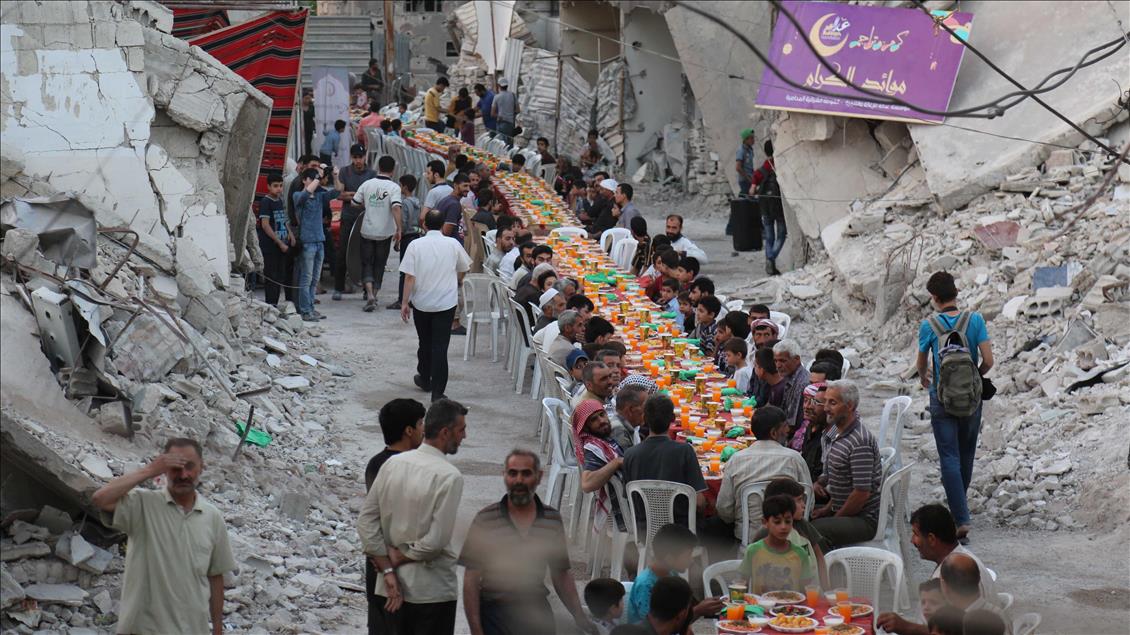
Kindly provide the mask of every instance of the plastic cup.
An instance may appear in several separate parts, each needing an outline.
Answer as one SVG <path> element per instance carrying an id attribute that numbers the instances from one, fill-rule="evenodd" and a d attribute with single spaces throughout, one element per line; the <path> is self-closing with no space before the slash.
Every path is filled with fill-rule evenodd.
<path id="1" fill-rule="evenodd" d="M 726 608 L 726 620 L 739 621 L 744 619 L 744 604 L 729 604 Z"/>
<path id="2" fill-rule="evenodd" d="M 810 607 L 815 608 L 819 602 L 820 598 L 820 590 L 819 586 L 813 585 L 808 585 L 805 587 L 806 601 Z"/>
<path id="3" fill-rule="evenodd" d="M 710 461 L 710 469 L 711 473 L 718 474 L 721 470 L 721 462 L 720 458 L 712 458 Z"/>
<path id="4" fill-rule="evenodd" d="M 834 589 L 836 603 L 844 602 L 849 600 L 848 588 L 841 588 Z"/>
<path id="5" fill-rule="evenodd" d="M 852 605 L 850 601 L 838 601 L 836 607 L 841 617 L 842 617 L 845 623 L 850 621 L 852 618 Z"/>
<path id="6" fill-rule="evenodd" d="M 831 635 L 830 627 L 823 625 L 816 626 L 814 631 L 814 635 Z"/>

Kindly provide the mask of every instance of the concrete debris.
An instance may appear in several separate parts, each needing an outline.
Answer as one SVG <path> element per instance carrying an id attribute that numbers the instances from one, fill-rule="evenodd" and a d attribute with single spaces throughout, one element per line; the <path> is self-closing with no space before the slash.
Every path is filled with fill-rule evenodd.
<path id="1" fill-rule="evenodd" d="M 304 392 L 311 387 L 311 383 L 307 378 L 299 376 L 287 376 L 275 379 L 274 383 L 287 390 L 300 392 Z"/>
<path id="2" fill-rule="evenodd" d="M 50 532 L 47 528 L 20 520 L 15 520 L 6 530 L 16 544 L 22 544 L 33 539 L 41 541 L 49 539 Z"/>
<path id="3" fill-rule="evenodd" d="M 26 596 L 24 589 L 9 572 L 6 566 L 0 566 L 0 608 L 5 609 L 23 600 Z"/>
<path id="4" fill-rule="evenodd" d="M 36 541 L 17 545 L 6 545 L 0 554 L 0 561 L 11 561 L 45 556 L 51 554 L 51 548 L 45 543 Z"/>
<path id="5" fill-rule="evenodd" d="M 84 600 L 88 597 L 88 593 L 79 586 L 63 584 L 33 584 L 24 589 L 27 597 L 41 603 L 48 604 L 63 604 L 71 606 L 81 606 Z"/>
<path id="6" fill-rule="evenodd" d="M 74 523 L 70 515 L 63 511 L 48 505 L 44 505 L 34 522 L 37 525 L 47 528 L 53 534 L 58 535 L 70 530 Z"/>

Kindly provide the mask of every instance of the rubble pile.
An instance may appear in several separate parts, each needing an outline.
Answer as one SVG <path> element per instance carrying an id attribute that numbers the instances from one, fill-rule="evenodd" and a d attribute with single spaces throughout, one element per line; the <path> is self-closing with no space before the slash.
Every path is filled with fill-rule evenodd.
<path id="1" fill-rule="evenodd" d="M 803 341 L 841 349 L 853 367 L 849 374 L 879 396 L 911 394 L 915 399 L 904 443 L 904 456 L 920 463 L 916 475 L 934 488 L 915 488 L 931 499 L 943 501 L 925 391 L 919 390 L 914 365 L 919 323 L 931 310 L 925 284 L 932 272 L 946 270 L 956 275 L 961 308 L 980 311 L 987 320 L 996 363 L 990 375 L 999 391 L 985 406 L 976 468 L 970 494 L 971 511 L 1009 526 L 1045 530 L 1084 527 L 1104 531 L 1130 522 L 1130 494 L 1124 486 L 1111 487 L 1112 479 L 1124 478 L 1126 455 L 1122 427 L 1130 418 L 1130 192 L 1130 171 L 1087 141 L 1076 149 L 1055 150 L 1039 170 L 1033 166 L 1005 179 L 996 190 L 978 198 L 964 208 L 941 214 L 930 206 L 855 205 L 848 219 L 823 233 L 828 252 L 804 268 L 721 292 L 750 301 L 767 303 L 794 318 L 794 333 Z"/>
<path id="2" fill-rule="evenodd" d="M 27 468 L 33 480 L 63 469 L 79 471 L 90 485 L 70 495 L 78 503 L 65 510 L 43 504 L 13 509 L 9 503 L 22 497 L 6 476 L 4 491 L 1 629 L 27 633 L 36 628 L 109 629 L 116 620 L 123 567 L 122 538 L 88 502 L 94 487 L 143 465 L 172 437 L 188 436 L 204 442 L 206 467 L 200 490 L 226 517 L 239 570 L 226 577 L 225 620 L 230 628 L 250 632 L 331 631 L 343 628 L 350 602 L 341 600 L 342 590 L 357 591 L 361 565 L 352 521 L 360 480 L 356 470 L 342 465 L 340 443 L 331 437 L 340 378 L 352 375 L 350 369 L 324 361 L 318 327 L 304 323 L 289 302 L 279 309 L 248 297 L 238 276 L 221 281 L 206 261 L 176 251 L 177 271 L 164 271 L 103 237 L 99 238 L 97 267 L 67 276 L 39 250 L 35 234 L 13 227 L 3 238 L 5 394 L 4 405 L 5 455 L 25 450 L 9 446 L 9 434 L 25 433 L 58 463 Z M 25 412 L 12 399 L 9 369 L 14 362 L 53 373 L 58 384 L 37 386 L 36 400 L 48 403 L 57 395 L 79 412 L 77 419 L 58 409 L 57 417 Z M 239 449 L 241 432 L 251 419 L 247 444 Z"/>

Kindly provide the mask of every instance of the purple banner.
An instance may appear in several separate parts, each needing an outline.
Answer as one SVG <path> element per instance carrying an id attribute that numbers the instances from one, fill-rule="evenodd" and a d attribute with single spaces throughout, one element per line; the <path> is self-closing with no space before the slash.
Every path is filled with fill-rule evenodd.
<path id="1" fill-rule="evenodd" d="M 768 57 L 785 77 L 821 94 L 814 94 L 789 86 L 768 67 L 764 71 L 756 103 L 757 107 L 920 123 L 941 123 L 944 116 L 927 114 L 902 105 L 869 102 L 867 93 L 847 85 L 822 65 L 805 40 L 809 41 L 825 60 L 854 85 L 928 109 L 941 111 L 947 109 L 965 47 L 920 10 L 830 3 L 786 1 L 782 3 L 804 30 L 800 33 L 783 13 L 778 17 Z M 934 16 L 967 40 L 972 22 L 972 13 L 934 12 Z"/>

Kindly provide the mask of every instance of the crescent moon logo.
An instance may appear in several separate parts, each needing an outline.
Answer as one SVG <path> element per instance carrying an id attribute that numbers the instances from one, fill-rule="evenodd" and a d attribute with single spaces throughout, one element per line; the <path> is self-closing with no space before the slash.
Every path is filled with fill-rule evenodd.
<path id="1" fill-rule="evenodd" d="M 846 38 L 842 39 L 839 43 L 833 46 L 828 46 L 823 43 L 820 37 L 820 33 L 824 24 L 827 20 L 835 15 L 835 13 L 828 13 L 817 20 L 813 25 L 808 34 L 809 40 L 818 53 L 824 57 L 829 57 L 839 52 L 847 42 Z"/>

